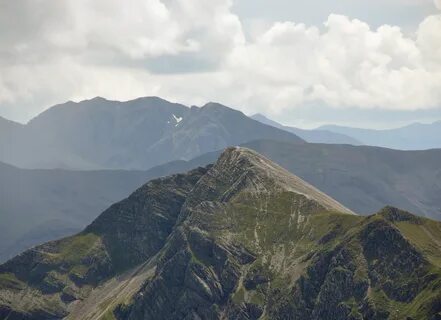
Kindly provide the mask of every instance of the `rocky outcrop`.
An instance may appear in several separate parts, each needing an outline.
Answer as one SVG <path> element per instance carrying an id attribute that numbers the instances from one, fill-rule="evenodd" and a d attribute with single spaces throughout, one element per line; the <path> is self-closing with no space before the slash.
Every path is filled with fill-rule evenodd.
<path id="1" fill-rule="evenodd" d="M 138 265 L 154 255 L 163 247 L 166 240 L 172 231 L 184 202 L 191 191 L 200 178 L 206 173 L 207 169 L 199 168 L 185 174 L 180 174 L 151 181 L 139 189 L 126 199 L 112 206 L 97 218 L 85 231 L 100 235 L 110 255 L 113 265 L 117 270 L 122 271 Z"/>
<path id="2" fill-rule="evenodd" d="M 405 303 L 410 303 L 434 281 L 438 283 L 441 279 L 439 275 L 433 274 L 428 269 L 430 264 L 400 232 L 397 228 L 382 218 L 381 214 L 369 218 L 358 228 L 357 232 L 330 251 L 319 252 L 311 259 L 311 263 L 306 272 L 287 296 L 280 296 L 280 305 L 276 304 L 271 308 L 274 312 L 272 316 L 277 319 L 388 319 L 398 310 L 392 310 L 388 307 L 384 308 L 388 301 L 396 304 Z"/>

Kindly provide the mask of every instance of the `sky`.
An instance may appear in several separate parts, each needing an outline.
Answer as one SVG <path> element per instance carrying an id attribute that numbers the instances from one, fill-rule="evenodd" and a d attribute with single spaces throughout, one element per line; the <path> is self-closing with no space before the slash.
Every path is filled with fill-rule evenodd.
<path id="1" fill-rule="evenodd" d="M 130 0 L 123 2 L 116 0 L 61 0 L 0 0 L 0 116 L 24 123 L 52 105 L 70 100 L 78 101 L 98 96 L 116 100 L 128 100 L 142 96 L 156 96 L 189 105 L 201 105 L 214 100 L 249 114 L 260 113 L 285 124 L 309 128 L 329 123 L 353 126 L 377 128 L 397 127 L 413 122 L 432 122 L 441 119 L 441 0 L 320 0 L 301 1 L 284 0 Z"/>

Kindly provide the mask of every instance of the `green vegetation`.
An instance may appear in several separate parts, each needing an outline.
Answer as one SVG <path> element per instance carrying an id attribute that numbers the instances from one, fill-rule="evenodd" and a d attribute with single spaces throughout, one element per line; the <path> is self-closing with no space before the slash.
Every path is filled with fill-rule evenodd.
<path id="1" fill-rule="evenodd" d="M 397 226 L 406 238 L 410 240 L 418 249 L 422 251 L 429 260 L 436 266 L 441 268 L 441 223 L 425 219 L 421 219 L 423 223 L 419 224 L 415 224 L 410 222 L 400 222 L 396 223 Z"/>
<path id="2" fill-rule="evenodd" d="M 88 255 L 93 249 L 100 238 L 96 235 L 92 233 L 84 234 L 82 233 L 69 238 L 67 238 L 62 240 L 58 248 L 58 252 L 54 256 L 55 259 L 72 264 L 81 262 L 81 259 Z"/>
<path id="3" fill-rule="evenodd" d="M 23 288 L 25 285 L 26 284 L 16 278 L 16 276 L 12 273 L 2 273 L 4 274 L 0 274 L 0 288 L 19 289 Z"/>
<path id="4" fill-rule="evenodd" d="M 114 311 L 108 311 L 98 320 L 117 320 L 114 315 L 113 312 Z"/>
<path id="5" fill-rule="evenodd" d="M 239 304 L 245 302 L 245 289 L 243 287 L 239 287 L 237 291 L 233 294 L 232 299 L 233 302 L 237 304 Z"/>

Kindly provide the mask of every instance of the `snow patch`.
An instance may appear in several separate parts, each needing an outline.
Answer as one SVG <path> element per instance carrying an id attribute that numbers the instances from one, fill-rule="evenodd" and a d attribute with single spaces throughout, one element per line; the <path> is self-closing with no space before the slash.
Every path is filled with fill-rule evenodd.
<path id="1" fill-rule="evenodd" d="M 176 123 L 175 127 L 176 126 L 184 119 L 181 117 L 177 117 L 176 115 L 172 114 L 172 115 L 176 122 Z"/>

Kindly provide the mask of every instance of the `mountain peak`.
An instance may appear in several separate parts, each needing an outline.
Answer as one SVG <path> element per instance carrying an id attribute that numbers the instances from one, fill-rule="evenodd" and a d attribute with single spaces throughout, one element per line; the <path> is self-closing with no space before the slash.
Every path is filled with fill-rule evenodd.
<path id="1" fill-rule="evenodd" d="M 252 114 L 251 118 L 264 124 L 272 126 L 278 128 L 284 128 L 284 126 L 268 118 L 265 115 L 258 113 L 253 115 Z"/>
<path id="2" fill-rule="evenodd" d="M 328 210 L 330 210 L 352 214 L 353 212 L 300 178 L 292 174 L 285 169 L 263 156 L 250 149 L 241 147 L 228 147 L 220 156 L 217 161 L 205 177 L 201 179 L 200 183 L 212 190 L 211 186 L 216 185 L 217 187 L 222 186 L 222 190 L 218 190 L 221 197 L 228 199 L 243 191 L 249 192 L 253 194 L 270 193 L 274 191 L 284 191 L 296 193 L 316 202 Z"/>
<path id="3" fill-rule="evenodd" d="M 90 99 L 86 100 L 87 101 L 104 102 L 109 101 L 111 101 L 106 99 L 106 98 L 99 96 L 95 96 L 97 97 L 94 97 Z"/>
<path id="4" fill-rule="evenodd" d="M 202 106 L 202 108 L 214 108 L 216 107 L 227 108 L 226 106 L 220 103 L 211 101 Z"/>
<path id="5" fill-rule="evenodd" d="M 225 111 L 229 111 L 237 113 L 242 113 L 241 111 L 228 107 L 220 103 L 214 102 L 210 102 L 201 107 L 201 110 L 206 110 Z"/>
<path id="6" fill-rule="evenodd" d="M 10 128 L 18 128 L 23 127 L 23 124 L 8 119 L 1 116 L 0 117 L 0 125 L 3 127 L 0 127 L 0 131 L 3 128 L 7 127 Z"/>
<path id="7" fill-rule="evenodd" d="M 422 218 L 416 216 L 409 212 L 390 206 L 386 206 L 378 212 L 379 215 L 383 217 L 387 220 L 391 222 L 400 222 L 404 221 L 417 224 L 421 223 Z"/>

